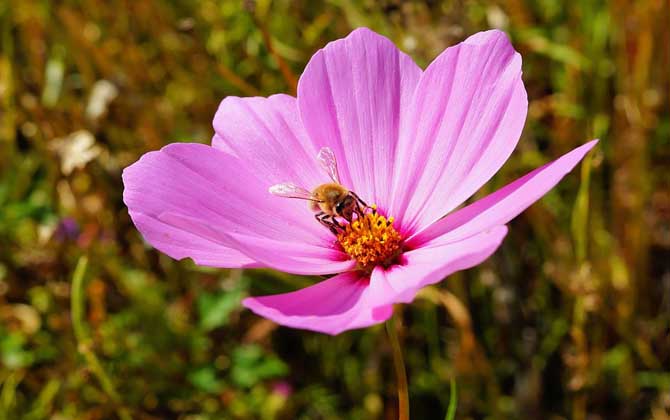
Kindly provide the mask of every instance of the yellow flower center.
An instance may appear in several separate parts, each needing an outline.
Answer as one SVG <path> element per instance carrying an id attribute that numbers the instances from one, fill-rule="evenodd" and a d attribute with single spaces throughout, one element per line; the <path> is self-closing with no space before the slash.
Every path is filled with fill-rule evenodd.
<path id="1" fill-rule="evenodd" d="M 393 226 L 394 217 L 387 218 L 376 211 L 376 206 L 372 206 L 372 211 L 365 214 L 346 226 L 336 237 L 345 252 L 358 262 L 358 268 L 369 272 L 379 265 L 386 267 L 392 264 L 394 260 L 400 253 L 402 249 L 402 237 Z"/>

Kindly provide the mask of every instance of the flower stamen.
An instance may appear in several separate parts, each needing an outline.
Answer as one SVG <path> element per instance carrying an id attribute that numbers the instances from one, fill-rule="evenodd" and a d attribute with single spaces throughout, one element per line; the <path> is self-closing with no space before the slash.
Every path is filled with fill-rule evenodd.
<path id="1" fill-rule="evenodd" d="M 402 238 L 400 234 L 393 226 L 394 217 L 387 218 L 376 211 L 376 206 L 372 205 L 370 211 L 364 213 L 351 223 L 346 225 L 337 236 L 339 243 L 347 254 L 357 261 L 359 269 L 370 273 L 378 264 L 384 267 L 390 266 L 402 250 Z"/>

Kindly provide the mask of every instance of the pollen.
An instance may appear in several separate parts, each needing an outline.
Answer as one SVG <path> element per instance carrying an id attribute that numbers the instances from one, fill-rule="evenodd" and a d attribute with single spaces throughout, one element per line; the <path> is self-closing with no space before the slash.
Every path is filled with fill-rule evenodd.
<path id="1" fill-rule="evenodd" d="M 372 206 L 372 211 L 367 212 L 343 228 L 337 236 L 340 245 L 347 254 L 358 262 L 358 269 L 371 272 L 375 266 L 390 266 L 401 252 L 402 248 L 402 238 L 400 233 L 393 227 L 394 217 L 387 218 L 376 211 L 376 206 Z"/>

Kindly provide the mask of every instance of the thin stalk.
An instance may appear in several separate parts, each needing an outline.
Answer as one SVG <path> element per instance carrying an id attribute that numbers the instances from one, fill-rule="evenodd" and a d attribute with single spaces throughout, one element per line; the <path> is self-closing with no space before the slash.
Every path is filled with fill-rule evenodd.
<path id="1" fill-rule="evenodd" d="M 409 403 L 407 379 L 404 361 L 396 329 L 396 316 L 395 312 L 386 323 L 386 328 L 392 349 L 393 360 L 396 377 L 398 400 L 398 404 L 399 420 L 409 420 Z"/>
<path id="2" fill-rule="evenodd" d="M 273 41 L 265 20 L 255 16 L 255 22 L 260 31 L 266 47 L 271 56 L 275 59 L 284 79 L 288 85 L 291 91 L 291 94 L 295 95 L 297 90 L 297 78 L 280 54 L 278 54 L 273 45 Z"/>
<path id="3" fill-rule="evenodd" d="M 73 276 L 71 290 L 71 317 L 78 350 L 82 355 L 87 363 L 88 367 L 98 380 L 103 390 L 107 395 L 115 404 L 118 417 L 122 420 L 132 420 L 132 419 L 127 409 L 121 405 L 121 399 L 113 384 L 93 350 L 91 349 L 92 343 L 87 330 L 84 319 L 84 307 L 85 303 L 84 292 L 84 282 L 88 259 L 83 255 L 78 261 Z"/>
<path id="4" fill-rule="evenodd" d="M 454 420 L 455 418 L 457 406 L 457 392 L 456 381 L 453 375 L 450 382 L 450 399 L 446 415 L 445 420 Z"/>

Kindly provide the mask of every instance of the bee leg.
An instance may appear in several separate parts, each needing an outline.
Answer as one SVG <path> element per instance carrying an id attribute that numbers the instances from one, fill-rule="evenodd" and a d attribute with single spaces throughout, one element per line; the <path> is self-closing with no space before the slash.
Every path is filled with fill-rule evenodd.
<path id="1" fill-rule="evenodd" d="M 352 191 L 350 191 L 350 192 L 359 203 L 363 205 L 363 207 L 367 208 L 369 207 L 357 194 Z"/>
<path id="2" fill-rule="evenodd" d="M 350 194 L 356 199 L 356 213 L 357 213 L 359 217 L 363 217 L 364 213 L 365 213 L 365 209 L 370 208 L 357 194 L 350 190 Z M 362 204 L 363 208 L 360 208 Z M 375 211 L 375 209 L 372 210 Z"/>
<path id="3" fill-rule="evenodd" d="M 344 228 L 336 218 L 335 216 L 331 215 L 330 218 L 332 223 L 338 228 L 342 229 Z"/>
<path id="4" fill-rule="evenodd" d="M 338 235 L 338 230 L 337 232 L 336 225 L 331 221 L 330 221 L 326 219 L 330 216 L 323 212 L 318 212 L 320 213 L 315 214 L 315 217 L 317 221 L 318 221 L 323 225 L 329 228 L 334 235 Z"/>

